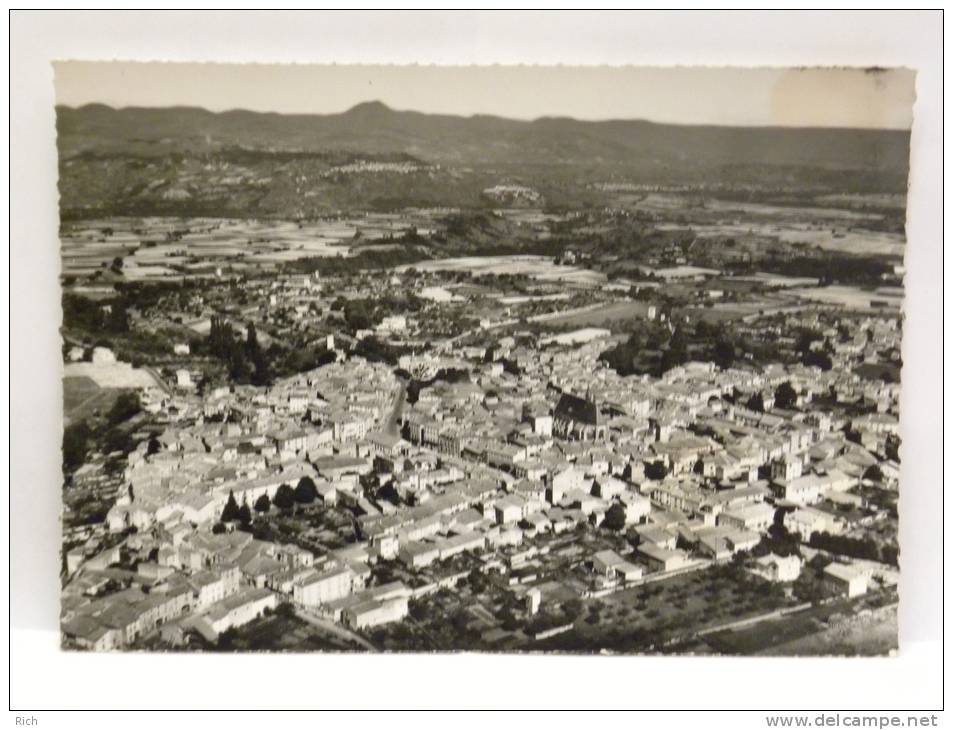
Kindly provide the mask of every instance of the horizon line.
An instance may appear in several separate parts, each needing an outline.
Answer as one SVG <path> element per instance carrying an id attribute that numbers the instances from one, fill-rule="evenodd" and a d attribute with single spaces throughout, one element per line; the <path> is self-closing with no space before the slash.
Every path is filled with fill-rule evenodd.
<path id="1" fill-rule="evenodd" d="M 196 110 L 215 115 L 240 113 L 286 117 L 333 117 L 347 115 L 362 107 L 374 106 L 395 114 L 413 114 L 428 117 L 440 117 L 464 120 L 483 119 L 493 119 L 528 124 L 544 121 L 568 121 L 583 124 L 601 124 L 625 122 L 649 124 L 661 126 L 731 129 L 827 130 L 879 132 L 898 132 L 911 134 L 912 127 L 893 127 L 841 126 L 765 124 L 719 124 L 708 122 L 696 123 L 655 120 L 642 117 L 609 117 L 597 119 L 587 119 L 564 115 L 545 115 L 533 117 L 516 117 L 489 113 L 459 114 L 395 108 L 378 99 L 366 99 L 340 111 L 332 112 L 287 112 L 237 107 L 216 110 L 193 104 L 178 104 L 147 106 L 137 104 L 117 106 L 104 102 L 92 101 L 78 105 L 55 103 L 53 108 L 79 111 L 92 107 L 102 107 L 115 112 L 138 110 Z"/>

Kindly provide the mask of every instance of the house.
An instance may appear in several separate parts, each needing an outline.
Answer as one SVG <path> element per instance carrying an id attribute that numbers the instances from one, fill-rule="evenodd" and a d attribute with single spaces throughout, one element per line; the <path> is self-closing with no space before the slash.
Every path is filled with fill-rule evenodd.
<path id="1" fill-rule="evenodd" d="M 503 525 L 517 522 L 524 517 L 524 508 L 525 502 L 520 498 L 514 495 L 509 495 L 495 502 L 494 509 L 497 523 Z"/>
<path id="2" fill-rule="evenodd" d="M 782 481 L 789 482 L 802 476 L 802 461 L 786 456 L 772 462 L 771 467 L 771 479 L 778 482 Z"/>
<path id="3" fill-rule="evenodd" d="M 774 520 L 775 508 L 762 502 L 754 502 L 737 507 L 718 515 L 717 524 L 735 528 L 741 530 L 764 532 L 770 527 Z"/>
<path id="4" fill-rule="evenodd" d="M 673 550 L 663 548 L 650 544 L 646 544 L 638 546 L 638 553 L 643 560 L 654 570 L 658 572 L 667 572 L 677 570 L 684 567 L 688 564 L 688 556 L 682 551 L 677 549 Z"/>
<path id="5" fill-rule="evenodd" d="M 555 505 L 561 502 L 566 492 L 575 489 L 585 489 L 589 485 L 591 480 L 587 479 L 585 471 L 573 466 L 569 466 L 559 471 L 552 477 L 549 498 L 550 503 Z"/>
<path id="6" fill-rule="evenodd" d="M 353 582 L 353 572 L 347 567 L 336 567 L 324 572 L 311 575 L 305 578 L 295 585 L 293 589 L 293 595 L 295 603 L 307 607 L 314 607 L 343 597 L 351 593 Z"/>
<path id="7" fill-rule="evenodd" d="M 813 474 L 810 474 L 787 480 L 777 480 L 780 496 L 786 501 L 801 505 L 807 505 L 816 503 L 821 499 L 823 490 L 827 488 L 827 480 Z"/>
<path id="8" fill-rule="evenodd" d="M 828 565 L 824 570 L 824 579 L 834 593 L 850 598 L 865 594 L 868 588 L 868 574 L 854 566 L 834 562 Z"/>
<path id="9" fill-rule="evenodd" d="M 209 633 L 216 636 L 231 628 L 241 626 L 250 622 L 263 615 L 266 609 L 274 609 L 277 605 L 277 594 L 262 588 L 247 587 L 237 593 L 218 602 L 210 607 L 207 613 L 197 619 Z"/>
<path id="10" fill-rule="evenodd" d="M 812 535 L 817 532 L 824 532 L 836 534 L 842 530 L 841 525 L 832 514 L 810 507 L 801 507 L 784 516 L 784 526 L 789 532 L 798 536 L 803 543 L 809 541 Z"/>
<path id="11" fill-rule="evenodd" d="M 410 568 L 419 568 L 428 566 L 437 560 L 440 555 L 440 551 L 436 544 L 420 541 L 410 541 L 402 544 L 398 551 L 398 559 Z"/>
<path id="12" fill-rule="evenodd" d="M 626 485 L 623 481 L 611 476 L 601 476 L 594 482 L 593 493 L 597 496 L 604 499 L 611 499 L 620 495 L 626 491 Z"/>
<path id="13" fill-rule="evenodd" d="M 749 567 L 749 571 L 771 582 L 790 582 L 795 580 L 799 577 L 802 565 L 802 559 L 796 555 L 782 557 L 772 553 L 755 559 L 754 564 Z"/>
<path id="14" fill-rule="evenodd" d="M 649 545 L 670 550 L 674 550 L 676 546 L 678 537 L 677 533 L 654 525 L 647 525 L 636 528 L 636 532 L 639 536 L 639 545 Z"/>
<path id="15" fill-rule="evenodd" d="M 407 616 L 409 609 L 407 596 L 395 596 L 389 598 L 375 599 L 346 608 L 343 612 L 343 621 L 351 628 L 355 630 L 365 629 L 400 620 Z"/>
<path id="16" fill-rule="evenodd" d="M 437 544 L 440 560 L 445 560 L 464 552 L 478 550 L 483 550 L 485 547 L 486 538 L 481 532 L 467 532 L 442 539 Z"/>
<path id="17" fill-rule="evenodd" d="M 619 500 L 625 509 L 625 521 L 626 525 L 639 523 L 644 518 L 649 516 L 652 508 L 650 499 L 631 490 L 628 490 L 619 495 Z"/>
<path id="18" fill-rule="evenodd" d="M 194 574 L 189 578 L 189 582 L 194 592 L 195 598 L 195 611 L 202 611 L 238 591 L 240 579 L 240 573 L 237 566 L 228 566 L 213 570 L 203 570 Z"/>
<path id="19" fill-rule="evenodd" d="M 608 579 L 619 578 L 627 582 L 641 579 L 644 570 L 639 566 L 627 561 L 614 551 L 610 550 L 603 550 L 594 554 L 590 561 L 593 571 Z"/>

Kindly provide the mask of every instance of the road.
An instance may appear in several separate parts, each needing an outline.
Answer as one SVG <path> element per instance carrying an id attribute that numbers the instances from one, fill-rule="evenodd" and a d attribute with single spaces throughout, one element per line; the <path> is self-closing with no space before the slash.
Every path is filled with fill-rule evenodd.
<path id="1" fill-rule="evenodd" d="M 295 607 L 295 613 L 297 617 L 315 627 L 346 641 L 353 642 L 372 652 L 377 652 L 378 650 L 374 645 L 362 636 L 346 628 L 323 617 L 318 616 L 299 607 Z"/>
<path id="2" fill-rule="evenodd" d="M 389 413 L 383 424 L 383 431 L 389 435 L 398 436 L 400 435 L 399 421 L 406 398 L 406 385 L 401 381 L 399 392 L 395 395 L 393 404 Z"/>

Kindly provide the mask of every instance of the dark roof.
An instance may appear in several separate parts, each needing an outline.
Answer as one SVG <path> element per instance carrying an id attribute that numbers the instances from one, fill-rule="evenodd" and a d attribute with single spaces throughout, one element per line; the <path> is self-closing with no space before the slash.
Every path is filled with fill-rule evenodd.
<path id="1" fill-rule="evenodd" d="M 555 418 L 572 421 L 592 426 L 599 425 L 599 412 L 595 402 L 566 393 L 561 396 L 554 413 Z"/>

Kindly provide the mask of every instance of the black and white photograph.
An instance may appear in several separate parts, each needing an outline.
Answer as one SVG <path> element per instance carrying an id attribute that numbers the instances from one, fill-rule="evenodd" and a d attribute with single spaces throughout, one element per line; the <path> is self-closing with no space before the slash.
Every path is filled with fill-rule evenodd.
<path id="1" fill-rule="evenodd" d="M 292 655 L 438 656 L 585 657 L 587 667 L 670 657 L 686 666 L 720 657 L 894 662 L 902 651 L 902 574 L 925 556 L 900 539 L 909 490 L 937 494 L 943 484 L 908 480 L 906 388 L 929 385 L 907 353 L 911 164 L 919 69 L 903 64 L 572 64 L 273 63 L 61 55 L 50 62 L 56 205 L 52 248 L 60 318 L 42 322 L 59 341 L 59 383 L 10 383 L 60 393 L 59 442 L 50 454 L 60 481 L 29 485 L 58 501 L 58 650 L 78 666 L 100 654 L 189 663 L 200 654 L 276 662 Z"/>
<path id="2" fill-rule="evenodd" d="M 64 358 L 63 643 L 70 649 L 207 651 L 522 651 L 877 655 L 897 648 L 899 426 L 905 204 L 914 73 L 891 69 L 436 69 L 148 65 L 64 63 L 56 67 Z M 433 114 L 397 100 L 419 74 L 432 94 L 524 86 L 538 93 L 519 104 L 500 98 L 498 115 Z M 740 127 L 718 106 L 695 113 L 687 98 L 767 95 L 767 127 Z M 162 92 L 188 77 L 218 79 L 230 96 L 204 107 L 162 105 Z M 612 98 L 591 99 L 610 87 L 679 118 L 678 124 L 618 116 Z M 282 106 L 331 107 L 320 88 L 371 96 L 338 113 L 288 112 Z M 586 84 L 578 103 L 592 119 L 549 115 L 548 94 L 573 95 L 573 84 Z M 153 106 L 109 105 L 134 85 L 157 97 Z M 249 111 L 264 88 L 275 111 Z"/>

